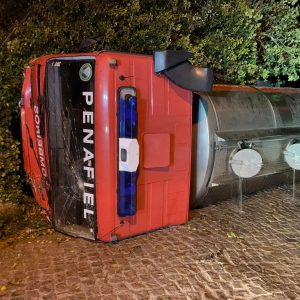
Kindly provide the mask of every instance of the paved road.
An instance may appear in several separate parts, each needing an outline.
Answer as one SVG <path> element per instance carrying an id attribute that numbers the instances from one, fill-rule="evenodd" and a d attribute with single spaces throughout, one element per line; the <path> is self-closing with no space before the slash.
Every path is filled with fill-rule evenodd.
<path id="1" fill-rule="evenodd" d="M 55 232 L 40 236 L 33 235 L 13 243 L 2 242 L 0 249 L 0 298 L 7 299 L 237 299 L 300 299 L 300 202 L 292 200 L 290 194 L 281 189 L 266 191 L 250 197 L 243 204 L 244 213 L 239 213 L 235 201 L 229 201 L 191 212 L 189 224 L 172 227 L 126 240 L 115 244 L 98 244 L 79 239 L 70 238 Z"/>

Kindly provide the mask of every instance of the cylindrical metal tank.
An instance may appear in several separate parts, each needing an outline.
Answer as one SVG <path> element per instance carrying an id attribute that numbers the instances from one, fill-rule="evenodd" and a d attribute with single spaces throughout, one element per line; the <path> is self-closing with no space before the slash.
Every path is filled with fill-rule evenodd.
<path id="1" fill-rule="evenodd" d="M 243 177 L 244 187 L 248 192 L 252 192 L 288 181 L 291 168 L 286 159 L 290 154 L 288 150 L 290 145 L 300 142 L 300 90 L 296 89 L 263 88 L 228 86 L 214 86 L 213 92 L 194 94 L 193 109 L 193 140 L 192 157 L 191 196 L 190 203 L 192 208 L 203 206 L 209 202 L 231 197 L 235 192 L 234 184 L 238 181 L 239 177 Z"/>

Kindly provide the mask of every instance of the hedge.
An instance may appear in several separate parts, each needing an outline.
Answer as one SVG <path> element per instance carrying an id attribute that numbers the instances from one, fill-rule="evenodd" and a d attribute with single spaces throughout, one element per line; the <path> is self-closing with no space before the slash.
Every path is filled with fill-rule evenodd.
<path id="1" fill-rule="evenodd" d="M 84 1 L 74 0 L 39 0 L 35 1 L 15 0 L 5 0 L 0 8 L 0 42 L 0 139 L 1 143 L 0 154 L 1 158 L 0 169 L 0 202 L 9 201 L 19 201 L 22 197 L 22 180 L 24 180 L 20 165 L 20 146 L 15 134 L 17 128 L 13 125 L 18 116 L 17 106 L 22 83 L 22 71 L 31 58 L 48 53 L 66 53 L 87 50 L 91 51 L 105 49 L 149 54 L 158 49 L 186 49 L 195 53 L 194 63 L 213 68 L 216 81 L 243 84 L 254 84 L 258 79 L 279 82 L 299 80 L 300 58 L 300 45 L 299 8 L 296 0 L 270 0 L 267 4 L 263 1 L 239 0 L 168 0 L 164 1 L 154 0 L 88 0 Z M 85 49 L 80 48 L 83 40 L 88 38 L 98 41 Z"/>

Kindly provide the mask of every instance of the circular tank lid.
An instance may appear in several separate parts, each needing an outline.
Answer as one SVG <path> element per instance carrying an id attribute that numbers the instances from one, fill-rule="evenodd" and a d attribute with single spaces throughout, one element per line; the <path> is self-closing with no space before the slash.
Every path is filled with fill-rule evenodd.
<path id="1" fill-rule="evenodd" d="M 300 143 L 296 143 L 288 146 L 284 152 L 284 156 L 285 160 L 290 167 L 297 170 L 300 170 Z"/>
<path id="2" fill-rule="evenodd" d="M 252 149 L 243 149 L 234 154 L 234 155 L 230 161 L 231 167 L 234 173 L 238 176 L 242 178 L 249 178 L 254 176 L 260 172 L 262 165 L 262 158 L 260 154 L 256 151 Z"/>

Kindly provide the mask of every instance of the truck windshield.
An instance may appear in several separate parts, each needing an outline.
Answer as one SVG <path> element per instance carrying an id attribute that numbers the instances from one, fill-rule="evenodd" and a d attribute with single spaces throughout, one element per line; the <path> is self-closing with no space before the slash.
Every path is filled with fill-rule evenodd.
<path id="1" fill-rule="evenodd" d="M 49 148 L 50 174 L 51 181 L 50 202 L 52 209 L 53 224 L 57 230 L 71 235 L 92 239 L 96 239 L 96 225 L 94 159 L 94 77 L 95 61 L 93 57 L 77 57 L 73 58 L 50 59 L 47 64 L 45 82 L 47 125 L 47 135 Z"/>

